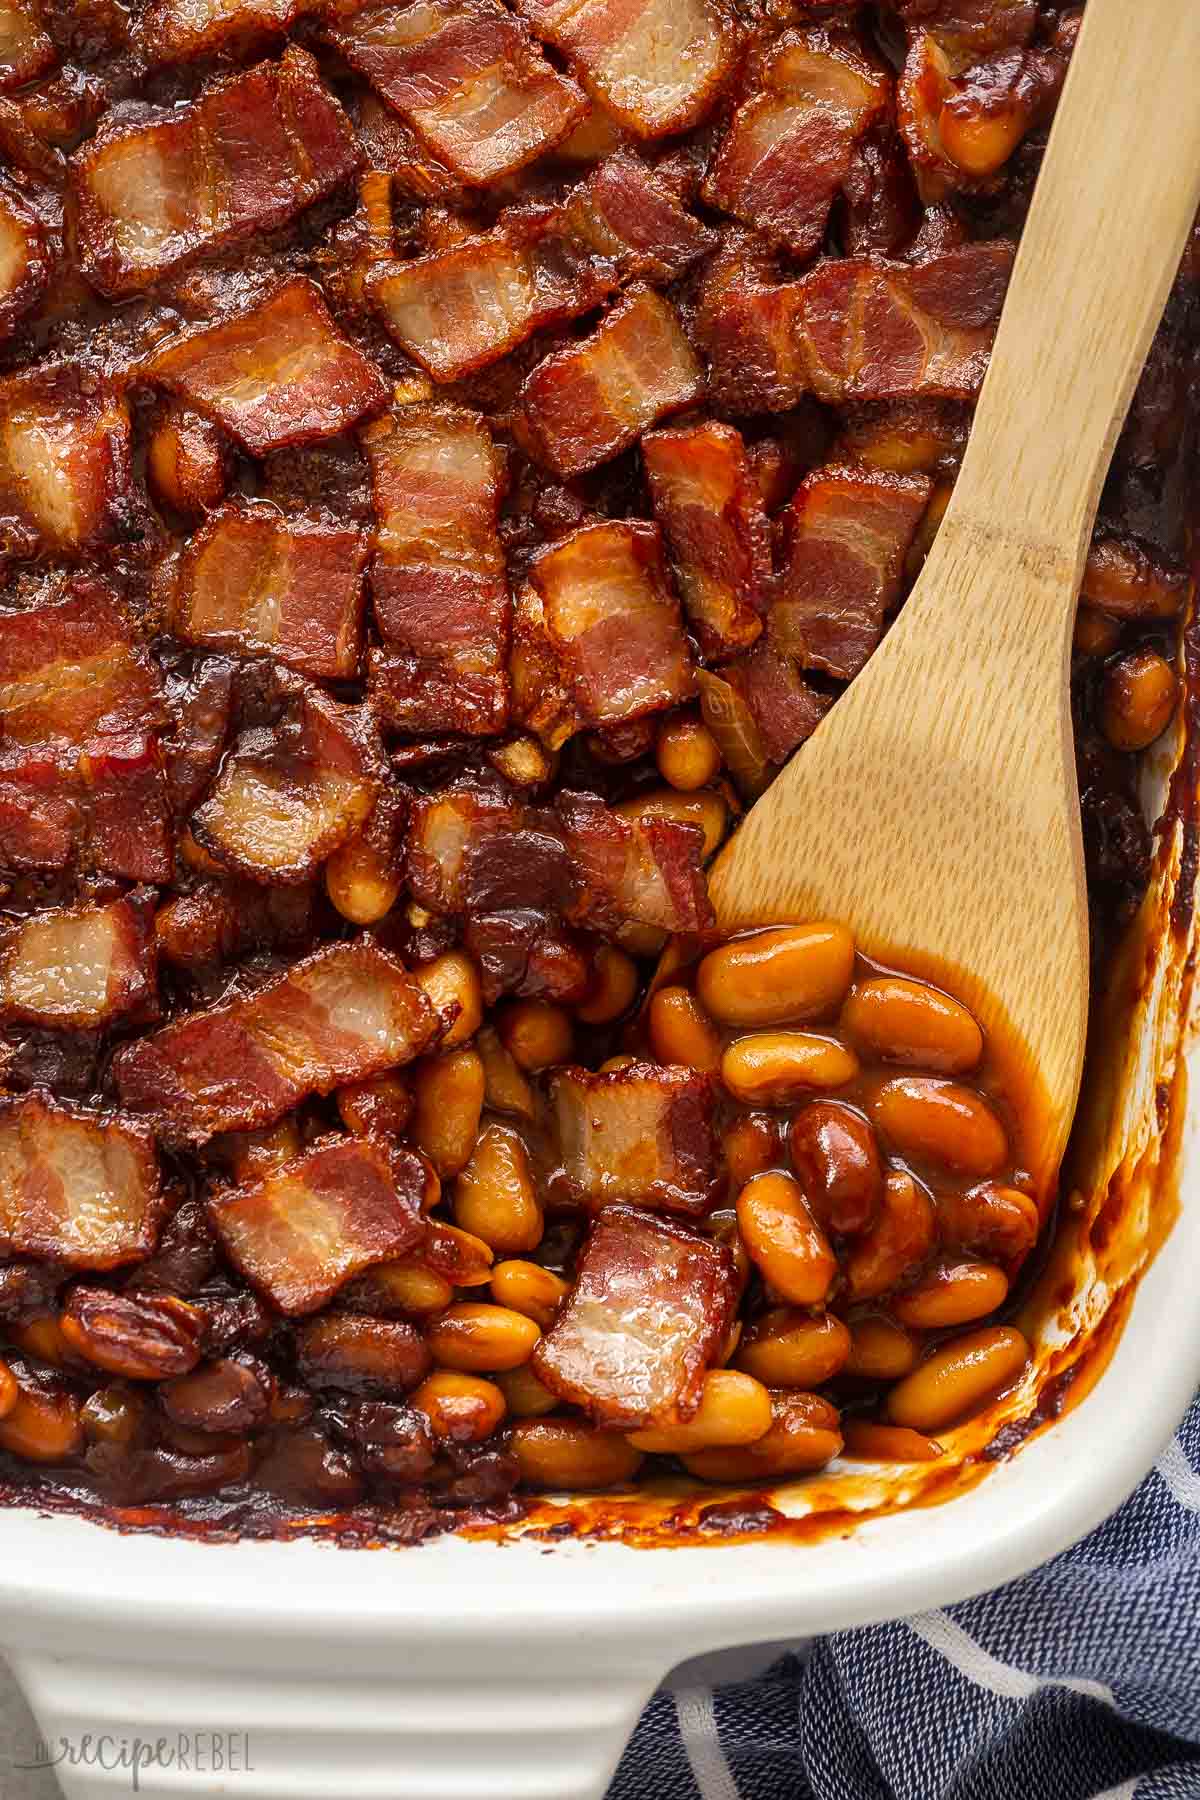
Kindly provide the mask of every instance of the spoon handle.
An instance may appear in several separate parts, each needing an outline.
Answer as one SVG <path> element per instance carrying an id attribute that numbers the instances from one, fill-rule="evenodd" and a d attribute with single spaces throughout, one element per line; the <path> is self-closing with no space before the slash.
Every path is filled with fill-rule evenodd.
<path id="1" fill-rule="evenodd" d="M 1200 202 L 1200 0 L 1089 0 L 1022 239 L 961 473 L 937 542 L 944 551 L 966 536 L 979 555 L 993 558 L 1003 540 L 1074 592 L 1083 564 L 1107 467 Z"/>

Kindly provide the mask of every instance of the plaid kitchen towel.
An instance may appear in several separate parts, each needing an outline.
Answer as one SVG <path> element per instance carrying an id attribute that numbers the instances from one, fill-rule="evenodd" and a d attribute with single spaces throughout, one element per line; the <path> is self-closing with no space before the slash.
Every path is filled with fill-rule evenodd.
<path id="1" fill-rule="evenodd" d="M 835 1634 L 800 1654 L 784 1654 L 756 1678 L 713 1687 L 694 1685 L 660 1690 L 644 1713 L 608 1793 L 608 1800 L 1200 1800 L 1200 1398 L 1154 1469 L 1122 1508 L 1082 1542 L 1017 1582 L 958 1605 L 895 1623 Z"/>

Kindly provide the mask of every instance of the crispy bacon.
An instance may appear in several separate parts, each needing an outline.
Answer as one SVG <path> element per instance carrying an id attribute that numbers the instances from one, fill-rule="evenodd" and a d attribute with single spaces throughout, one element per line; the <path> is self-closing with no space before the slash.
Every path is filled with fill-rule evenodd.
<path id="1" fill-rule="evenodd" d="M 916 398 L 904 400 L 870 402 L 847 409 L 841 416 L 839 433 L 832 450 L 833 460 L 860 462 L 876 469 L 900 473 L 956 474 L 966 442 L 971 416 L 969 406 L 961 402 Z"/>
<path id="2" fill-rule="evenodd" d="M 786 412 L 796 407 L 809 386 L 800 327 L 802 290 L 797 281 L 781 282 L 772 277 L 765 259 L 744 247 L 732 233 L 728 249 L 714 259 L 702 286 L 695 326 L 696 339 L 708 362 L 708 387 L 713 403 L 730 412 L 742 414 Z"/>
<path id="3" fill-rule="evenodd" d="M 284 709 L 279 719 L 245 731 L 225 758 L 215 783 L 191 820 L 191 832 L 203 849 L 235 872 L 263 883 L 305 885 L 331 853 L 361 829 L 372 812 L 386 776 L 386 762 L 367 708 L 338 704 L 318 689 L 294 677 L 283 688 Z"/>
<path id="4" fill-rule="evenodd" d="M 682 1422 L 693 1415 L 699 1404 L 705 1372 L 720 1350 L 735 1313 L 737 1294 L 728 1251 L 685 1227 L 626 1206 L 610 1206 L 598 1215 L 579 1259 L 573 1289 L 532 1356 L 534 1372 L 558 1397 L 585 1408 L 600 1425 L 625 1429 Z"/>
<path id="5" fill-rule="evenodd" d="M 424 1165 L 414 1152 L 365 1138 L 327 1140 L 261 1179 L 229 1192 L 210 1195 L 207 1212 L 231 1260 L 282 1312 L 295 1316 L 316 1311 L 348 1280 L 370 1266 L 401 1256 L 423 1236 L 420 1200 L 424 1189 Z"/>
<path id="6" fill-rule="evenodd" d="M 555 751 L 582 726 L 545 627 L 545 610 L 541 595 L 530 582 L 519 592 L 514 607 L 510 673 L 513 721 L 537 736 L 546 749 Z"/>
<path id="7" fill-rule="evenodd" d="M 236 664 L 226 656 L 197 657 L 188 671 L 171 673 L 167 681 L 167 705 L 171 723 L 163 741 L 167 786 L 173 813 L 188 815 L 213 778 L 231 732 L 233 719 Z"/>
<path id="8" fill-rule="evenodd" d="M 344 112 L 322 84 L 314 58 L 292 45 L 278 64 L 266 64 L 211 86 L 196 103 L 142 122 L 104 128 L 71 161 L 71 182 L 80 268 L 101 293 L 116 296 L 138 290 L 195 257 L 284 224 L 349 178 L 359 161 L 354 136 Z"/>
<path id="9" fill-rule="evenodd" d="M 915 183 L 902 140 L 889 117 L 870 128 L 852 149 L 849 169 L 840 186 L 844 203 L 842 233 L 845 252 L 853 256 L 876 254 L 894 256 L 910 243 L 918 227 L 920 213 Z"/>
<path id="10" fill-rule="evenodd" d="M 805 681 L 793 662 L 760 643 L 751 653 L 725 665 L 719 673 L 706 669 L 698 672 L 702 718 L 721 748 L 723 761 L 744 797 L 752 801 L 762 793 L 788 755 L 814 732 L 830 701 Z"/>
<path id="11" fill-rule="evenodd" d="M 345 16 L 330 28 L 330 38 L 350 63 L 465 182 L 485 186 L 515 172 L 564 137 L 587 109 L 585 98 L 573 82 L 557 73 L 535 45 L 525 27 L 496 0 L 400 0 Z"/>
<path id="12" fill-rule="evenodd" d="M 352 678 L 357 674 L 362 650 L 367 539 L 363 532 L 303 514 L 283 515 L 268 502 L 226 506 L 211 515 L 185 549 L 178 568 L 171 602 L 171 629 L 185 642 L 249 654 L 268 653 L 300 673 L 320 678 Z"/>
<path id="13" fill-rule="evenodd" d="M 77 555 L 136 534 L 139 520 L 134 494 L 130 450 L 130 423 L 126 407 L 109 382 L 85 375 L 78 363 L 50 363 L 0 381 L 0 530 L 27 555 L 40 548 L 62 555 Z"/>
<path id="14" fill-rule="evenodd" d="M 147 731 L 164 720 L 161 674 L 143 646 L 139 644 L 122 607 L 113 594 L 98 582 L 78 577 L 65 600 L 20 611 L 0 612 L 0 735 L 6 744 L 66 743 L 80 745 L 92 737 Z"/>
<path id="15" fill-rule="evenodd" d="M 6 928 L 0 936 L 0 1012 L 8 1017 L 51 1028 L 90 1029 L 134 1013 L 146 1016 L 154 1010 L 157 992 L 152 909 L 144 897 L 131 897 L 105 905 L 46 910 Z"/>
<path id="16" fill-rule="evenodd" d="M 564 790 L 555 805 L 576 871 L 579 894 L 569 912 L 573 919 L 603 931 L 628 922 L 674 932 L 698 932 L 712 927 L 713 916 L 703 872 L 704 838 L 698 826 L 668 818 L 622 816 L 594 796 Z"/>
<path id="17" fill-rule="evenodd" d="M 0 1096 L 0 1244 L 5 1255 L 41 1256 L 77 1269 L 105 1270 L 148 1256 L 155 1248 L 164 1205 L 152 1133 L 135 1120 L 91 1113 L 61 1103 L 38 1091 L 20 1097 Z"/>
<path id="18" fill-rule="evenodd" d="M 549 1087 L 560 1167 L 551 1183 L 569 1200 L 596 1210 L 618 1200 L 680 1213 L 703 1214 L 711 1203 L 716 1181 L 713 1117 L 716 1089 L 713 1078 L 679 1067 L 636 1062 L 604 1075 L 573 1066 L 558 1068 L 550 1075 Z"/>
<path id="19" fill-rule="evenodd" d="M 564 234 L 614 266 L 625 279 L 641 277 L 654 282 L 674 281 L 700 257 L 715 248 L 720 238 L 682 205 L 669 186 L 629 149 L 618 148 L 580 185 L 565 208 Z"/>
<path id="20" fill-rule="evenodd" d="M 886 72 L 867 56 L 860 40 L 849 29 L 816 27 L 784 32 L 762 60 L 755 92 L 737 110 L 704 186 L 704 197 L 802 258 L 814 254 L 823 239 L 834 198 L 850 174 L 854 145 L 889 106 L 891 84 Z"/>
<path id="21" fill-rule="evenodd" d="M 337 1087 L 409 1061 L 434 1042 L 443 1023 L 422 989 L 394 958 L 363 937 L 355 941 L 325 946 L 252 995 L 180 1018 L 157 1032 L 121 1048 L 113 1062 L 114 1075 L 125 1106 L 148 1117 L 168 1142 L 200 1144 L 219 1131 L 254 1128 L 280 1117 L 310 1093 L 327 1094 Z"/>
<path id="22" fill-rule="evenodd" d="M 141 374 L 179 394 L 221 424 L 254 455 L 335 435 L 384 404 L 390 389 L 377 368 L 336 331 L 317 285 L 300 277 L 289 281 L 244 314 L 177 340 L 142 365 Z"/>
<path id="23" fill-rule="evenodd" d="M 0 7 L 0 91 L 20 86 L 54 66 L 58 58 L 54 45 L 39 24 L 33 6 L 20 0 L 4 0 Z"/>
<path id="24" fill-rule="evenodd" d="M 173 871 L 173 843 L 157 736 L 128 734 L 87 740 L 81 748 L 53 745 L 0 749 L 0 865 L 21 869 L 63 869 L 74 860 L 82 871 L 107 873 L 135 881 L 166 882 Z"/>
<path id="25" fill-rule="evenodd" d="M 738 29 L 723 0 L 518 0 L 518 8 L 541 37 L 567 55 L 587 89 L 626 127 L 640 137 L 653 138 L 689 129 L 706 116 L 733 74 L 740 46 Z"/>
<path id="26" fill-rule="evenodd" d="M 482 736 L 505 728 L 508 710 L 507 653 L 512 609 L 496 521 L 505 479 L 504 461 L 482 417 L 457 407 L 432 402 L 399 409 L 366 429 L 361 438 L 370 465 L 377 527 L 371 577 L 374 607 L 385 651 L 370 656 L 370 700 L 385 723 L 412 732 L 453 731 Z"/>
<path id="27" fill-rule="evenodd" d="M 1159 553 L 1152 553 L 1134 538 L 1098 532 L 1089 550 L 1080 597 L 1116 618 L 1169 618 L 1179 613 L 1186 600 L 1189 582 L 1186 567 Z"/>
<path id="28" fill-rule="evenodd" d="M 762 614 L 771 573 L 770 530 L 759 487 L 752 474 L 740 433 L 731 426 L 712 422 L 647 435 L 641 444 L 654 510 L 671 548 L 674 568 L 694 636 L 708 660 L 731 654 L 755 641 L 762 631 Z"/>
<path id="29" fill-rule="evenodd" d="M 950 55 L 963 59 L 982 56 L 994 51 L 1028 44 L 1037 28 L 1039 8 L 1037 0 L 889 0 L 907 25 L 931 31 Z"/>
<path id="30" fill-rule="evenodd" d="M 681 619 L 679 603 L 668 583 L 659 529 L 640 521 L 614 521 L 584 527 L 542 553 L 531 568 L 531 578 L 543 600 L 545 630 L 556 650 L 580 714 L 588 723 L 604 726 L 674 706 L 694 693 L 694 671 Z"/>
<path id="31" fill-rule="evenodd" d="M 176 966 L 197 972 L 231 960 L 247 950 L 264 948 L 297 949 L 312 939 L 314 927 L 314 888 L 266 887 L 232 879 L 220 886 L 209 882 L 169 899 L 155 914 L 155 938 L 159 952 Z"/>
<path id="32" fill-rule="evenodd" d="M 618 302 L 589 338 L 549 355 L 533 370 L 522 390 L 518 431 L 532 454 L 562 477 L 577 475 L 617 455 L 659 419 L 696 401 L 703 391 L 703 374 L 671 304 L 651 289 L 640 285 Z"/>
<path id="33" fill-rule="evenodd" d="M 456 381 L 503 356 L 538 328 L 541 318 L 529 252 L 502 233 L 494 233 L 406 263 L 381 263 L 367 276 L 364 287 L 392 337 L 438 381 Z"/>
<path id="34" fill-rule="evenodd" d="M 44 227 L 32 208 L 11 187 L 0 187 L 0 337 L 9 335 L 23 316 L 43 297 L 50 280 L 52 261 Z"/>
<path id="35" fill-rule="evenodd" d="M 841 679 L 850 679 L 861 669 L 881 638 L 886 610 L 899 598 L 905 555 L 929 498 L 932 483 L 923 474 L 898 475 L 843 465 L 827 465 L 804 477 L 787 513 L 787 561 L 780 575 L 768 629 L 773 649 Z"/>
<path id="36" fill-rule="evenodd" d="M 136 34 L 138 49 L 151 65 L 217 55 L 225 50 L 240 51 L 285 32 L 302 15 L 315 9 L 314 0 L 149 0 Z"/>

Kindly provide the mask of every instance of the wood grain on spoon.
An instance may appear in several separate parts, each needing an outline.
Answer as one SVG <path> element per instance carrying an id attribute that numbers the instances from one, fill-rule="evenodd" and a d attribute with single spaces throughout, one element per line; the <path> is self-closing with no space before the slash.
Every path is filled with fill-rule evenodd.
<path id="1" fill-rule="evenodd" d="M 1087 910 L 1069 698 L 1069 656 L 1076 599 L 1104 475 L 1200 200 L 1200 0 L 1090 0 L 1024 233 L 962 470 L 927 563 L 899 619 L 862 673 L 746 819 L 711 871 L 711 894 L 721 929 L 824 916 L 846 920 L 869 955 L 946 976 L 990 1031 L 1007 1036 L 1045 1097 L 1032 1162 L 1042 1189 L 1054 1180 L 1080 1084 L 1088 999 Z"/>

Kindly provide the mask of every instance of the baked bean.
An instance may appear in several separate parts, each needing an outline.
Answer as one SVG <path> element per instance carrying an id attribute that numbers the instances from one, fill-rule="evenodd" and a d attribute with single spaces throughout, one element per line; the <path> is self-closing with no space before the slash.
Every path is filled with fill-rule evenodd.
<path id="1" fill-rule="evenodd" d="M 736 1356 L 736 1366 L 769 1387 L 810 1389 L 820 1385 L 839 1373 L 850 1354 L 851 1338 L 846 1325 L 832 1314 L 811 1315 L 786 1306 L 767 1311 L 743 1334 Z"/>
<path id="2" fill-rule="evenodd" d="M 20 1381 L 18 1393 L 0 1423 L 0 1448 L 24 1460 L 54 1465 L 70 1462 L 84 1447 L 80 1402 L 68 1391 L 44 1389 Z"/>
<path id="3" fill-rule="evenodd" d="M 534 1320 L 508 1307 L 484 1302 L 459 1302 L 430 1321 L 426 1328 L 427 1343 L 437 1363 L 445 1368 L 469 1372 L 511 1369 L 527 1362 L 542 1335 Z"/>
<path id="4" fill-rule="evenodd" d="M 1145 748 L 1163 733 L 1175 712 L 1179 694 L 1179 682 L 1176 672 L 1162 656 L 1151 650 L 1143 649 L 1130 652 L 1113 662 L 1105 672 L 1102 701 L 1102 725 L 1107 740 L 1120 751 L 1137 751 Z"/>
<path id="5" fill-rule="evenodd" d="M 1000 108 L 975 106 L 965 101 L 959 105 L 951 100 L 940 109 L 936 135 L 943 151 L 968 176 L 978 180 L 993 175 L 1007 162 L 1025 134 L 1028 121 L 1022 110 L 1014 106 Z"/>
<path id="6" fill-rule="evenodd" d="M 983 1035 L 977 1022 L 965 1006 L 926 983 L 898 976 L 887 975 L 869 978 L 854 985 L 842 1010 L 840 1025 L 858 1047 L 889 1061 L 913 1064 L 946 1073 L 962 1073 L 976 1066 L 983 1052 Z"/>
<path id="7" fill-rule="evenodd" d="M 440 1221 L 428 1223 L 422 1255 L 426 1265 L 457 1286 L 477 1286 L 489 1281 L 494 1258 L 492 1250 L 483 1240 L 460 1228 L 444 1224 Z"/>
<path id="8" fill-rule="evenodd" d="M 894 1298 L 891 1308 L 900 1322 L 918 1329 L 935 1330 L 975 1321 L 996 1310 L 1006 1300 L 1009 1284 L 1004 1272 L 994 1264 L 968 1261 L 941 1261 L 928 1270 L 916 1283 Z"/>
<path id="9" fill-rule="evenodd" d="M 403 1134 L 412 1116 L 415 1103 L 410 1085 L 400 1072 L 391 1071 L 337 1089 L 335 1097 L 339 1113 L 348 1131 L 360 1135 L 378 1134 L 387 1137 L 397 1137 Z"/>
<path id="10" fill-rule="evenodd" d="M 156 500 L 182 514 L 198 515 L 217 505 L 225 493 L 228 477 L 227 442 L 217 426 L 180 406 L 169 405 L 153 430 L 147 448 L 146 472 Z"/>
<path id="11" fill-rule="evenodd" d="M 884 1180 L 875 1135 L 868 1121 L 845 1104 L 827 1100 L 812 1100 L 794 1116 L 789 1133 L 791 1160 L 813 1212 L 826 1230 L 841 1234 L 856 1234 L 868 1228 L 877 1214 Z"/>
<path id="12" fill-rule="evenodd" d="M 647 1012 L 647 1023 L 650 1042 L 655 1058 L 662 1064 L 683 1064 L 704 1073 L 716 1073 L 721 1064 L 721 1045 L 714 1028 L 689 990 L 683 986 L 669 985 L 660 988 L 652 995 Z"/>
<path id="13" fill-rule="evenodd" d="M 629 1054 L 617 1054 L 600 1063 L 598 1072 L 603 1074 L 615 1072 L 633 1065 L 639 1059 Z"/>
<path id="14" fill-rule="evenodd" d="M 632 957 L 651 959 L 661 955 L 671 935 L 663 928 L 627 921 L 616 927 L 613 934 L 615 941 Z"/>
<path id="15" fill-rule="evenodd" d="M 842 1266 L 849 1295 L 856 1300 L 876 1298 L 900 1284 L 928 1255 L 934 1243 L 935 1219 L 931 1200 L 927 1192 L 907 1171 L 892 1170 L 885 1180 L 879 1217 L 871 1229 L 851 1249 Z"/>
<path id="16" fill-rule="evenodd" d="M 916 1365 L 919 1354 L 919 1343 L 902 1327 L 889 1319 L 874 1315 L 850 1321 L 850 1347 L 843 1371 L 845 1375 L 874 1382 L 890 1382 L 905 1377 Z"/>
<path id="17" fill-rule="evenodd" d="M 909 1428 L 882 1424 L 873 1421 L 851 1418 L 844 1421 L 843 1432 L 846 1455 L 861 1460 L 879 1460 L 891 1462 L 924 1462 L 938 1460 L 944 1453 L 943 1446 L 933 1439 Z"/>
<path id="18" fill-rule="evenodd" d="M 498 1304 L 522 1314 L 533 1321 L 543 1330 L 548 1330 L 560 1305 L 570 1290 L 567 1282 L 550 1270 L 537 1263 L 518 1259 L 511 1259 L 498 1263 L 493 1270 L 490 1284 L 493 1297 Z"/>
<path id="19" fill-rule="evenodd" d="M 509 1415 L 515 1418 L 538 1417 L 554 1411 L 559 1404 L 559 1397 L 543 1384 L 527 1363 L 511 1370 L 497 1371 L 493 1379 L 505 1398 Z"/>
<path id="20" fill-rule="evenodd" d="M 682 1458 L 687 1471 L 701 1479 L 718 1482 L 758 1482 L 822 1468 L 841 1451 L 842 1441 L 837 1410 L 820 1396 L 798 1390 L 776 1390 L 771 1393 L 772 1421 L 770 1429 L 752 1444 L 741 1447 L 704 1450 L 690 1453 Z"/>
<path id="21" fill-rule="evenodd" d="M 570 1060 L 573 1046 L 573 1033 L 570 1017 L 563 1008 L 549 1001 L 535 1000 L 515 1000 L 497 1010 L 496 1021 L 501 1040 L 522 1069 L 531 1073 Z"/>
<path id="22" fill-rule="evenodd" d="M 715 779 L 721 768 L 721 752 L 716 740 L 704 724 L 692 716 L 678 715 L 663 721 L 658 730 L 655 748 L 657 766 L 664 780 L 674 789 L 689 792 L 702 788 Z"/>
<path id="23" fill-rule="evenodd" d="M 891 1390 L 885 1406 L 890 1421 L 926 1433 L 934 1433 L 975 1413 L 1018 1378 L 1029 1360 L 1029 1345 L 1018 1329 L 994 1325 L 954 1339 L 934 1350 L 916 1369 Z"/>
<path id="24" fill-rule="evenodd" d="M 582 1422 L 564 1419 L 526 1419 L 513 1426 L 509 1447 L 519 1466 L 521 1486 L 566 1491 L 601 1489 L 631 1482 L 643 1460 L 643 1455 L 619 1434 L 600 1432 Z"/>
<path id="25" fill-rule="evenodd" d="M 285 1117 L 274 1124 L 257 1130 L 224 1133 L 209 1141 L 208 1150 L 211 1155 L 228 1161 L 238 1182 L 243 1183 L 258 1179 L 301 1154 L 302 1145 L 298 1123 L 294 1117 Z"/>
<path id="26" fill-rule="evenodd" d="M 706 861 L 713 855 L 726 835 L 729 821 L 729 806 L 720 793 L 709 787 L 685 794 L 669 787 L 652 791 L 616 805 L 617 814 L 633 821 L 663 819 L 698 826 L 703 834 L 703 856 Z"/>
<path id="27" fill-rule="evenodd" d="M 676 1424 L 645 1428 L 628 1434 L 628 1441 L 643 1452 L 681 1455 L 707 1449 L 748 1445 L 765 1435 L 772 1425 L 772 1403 L 766 1387 L 749 1373 L 720 1368 L 706 1374 L 698 1408 L 689 1420 Z"/>
<path id="28" fill-rule="evenodd" d="M 174 1424 L 207 1433 L 240 1432 L 256 1428 L 269 1417 L 270 1393 L 267 1385 L 252 1368 L 228 1358 L 220 1358 L 200 1365 L 191 1372 L 163 1384 L 159 1396 L 163 1409 Z"/>
<path id="29" fill-rule="evenodd" d="M 389 1398 L 406 1394 L 428 1375 L 431 1360 L 429 1344 L 412 1323 L 339 1313 L 325 1313 L 297 1324 L 295 1331 L 297 1365 L 309 1388 L 330 1389 L 368 1397 Z"/>
<path id="30" fill-rule="evenodd" d="M 454 1287 L 446 1277 L 428 1266 L 416 1257 L 409 1257 L 378 1265 L 366 1271 L 342 1291 L 347 1303 L 368 1312 L 386 1314 L 393 1312 L 418 1316 L 444 1311 L 454 1300 Z"/>
<path id="31" fill-rule="evenodd" d="M 205 1321 L 200 1309 L 172 1295 L 130 1295 L 114 1293 L 102 1288 L 80 1285 L 71 1290 L 60 1318 L 61 1332 L 73 1351 L 88 1362 L 111 1373 L 133 1379 L 153 1381 L 189 1372 L 200 1359 Z"/>
<path id="32" fill-rule="evenodd" d="M 83 1404 L 80 1413 L 80 1422 L 89 1443 L 129 1447 L 145 1437 L 150 1411 L 145 1389 L 138 1390 L 127 1384 L 115 1383 L 105 1388 L 94 1390 Z"/>
<path id="33" fill-rule="evenodd" d="M 777 1165 L 782 1159 L 777 1120 L 768 1113 L 757 1112 L 739 1116 L 727 1126 L 722 1137 L 722 1152 L 728 1177 L 734 1189 L 739 1190 L 751 1177 Z"/>
<path id="34" fill-rule="evenodd" d="M 441 1179 L 460 1173 L 468 1161 L 478 1133 L 484 1095 L 484 1066 L 474 1049 L 464 1048 L 421 1059 L 413 1068 L 414 1115 L 411 1134 L 418 1148 L 429 1158 Z"/>
<path id="35" fill-rule="evenodd" d="M 780 1105 L 800 1098 L 817 1089 L 828 1090 L 844 1086 L 858 1074 L 858 1062 L 852 1051 L 833 1038 L 802 1031 L 776 1031 L 739 1038 L 724 1051 L 720 1066 L 721 1078 L 734 1097 L 747 1104 Z"/>
<path id="36" fill-rule="evenodd" d="M 485 1026 L 476 1034 L 475 1047 L 484 1068 L 486 1104 L 489 1110 L 532 1120 L 536 1112 L 536 1099 L 529 1079 L 503 1044 L 493 1027 Z"/>
<path id="37" fill-rule="evenodd" d="M 10 1414 L 18 1401 L 20 1389 L 17 1380 L 8 1364 L 0 1358 L 0 1420 Z"/>
<path id="38" fill-rule="evenodd" d="M 28 1356 L 57 1368 L 78 1370 L 87 1366 L 87 1361 L 73 1346 L 64 1333 L 57 1313 L 43 1313 L 21 1323 L 6 1324 L 6 1335 L 14 1345 Z"/>
<path id="39" fill-rule="evenodd" d="M 390 819 L 376 823 L 369 821 L 366 827 L 337 848 L 327 859 L 324 869 L 325 886 L 330 899 L 341 915 L 352 923 L 364 926 L 376 923 L 391 911 L 403 888 L 403 861 L 398 852 L 396 830 Z"/>
<path id="40" fill-rule="evenodd" d="M 456 1180 L 453 1196 L 454 1217 L 459 1226 L 486 1242 L 495 1252 L 510 1253 L 535 1249 L 542 1238 L 544 1223 L 525 1144 L 513 1128 L 493 1122 L 480 1132 L 465 1168 Z"/>
<path id="41" fill-rule="evenodd" d="M 592 985 L 584 1002 L 574 1008 L 576 1016 L 583 1024 L 596 1025 L 608 1023 L 618 1018 L 631 1007 L 637 994 L 640 978 L 637 966 L 629 955 L 612 945 L 602 944 L 597 951 L 594 960 Z"/>
<path id="42" fill-rule="evenodd" d="M 479 1443 L 490 1437 L 505 1417 L 506 1405 L 504 1394 L 496 1384 L 475 1375 L 439 1368 L 428 1376 L 410 1396 L 410 1403 L 427 1417 L 435 1437 L 453 1443 Z"/>
<path id="43" fill-rule="evenodd" d="M 479 972 L 474 960 L 463 951 L 449 952 L 414 970 L 414 978 L 425 991 L 435 1008 L 445 1016 L 453 1015 L 453 1020 L 440 1042 L 441 1050 L 457 1047 L 475 1035 L 482 1021 L 483 1001 Z"/>
<path id="44" fill-rule="evenodd" d="M 919 1161 L 929 1160 L 970 1177 L 988 1176 L 1003 1164 L 1009 1151 L 1004 1127 L 984 1098 L 973 1089 L 939 1076 L 906 1075 L 889 1080 L 879 1091 L 871 1107 L 874 1123 L 891 1145 L 904 1156 Z"/>
<path id="45" fill-rule="evenodd" d="M 998 1183 L 981 1183 L 964 1192 L 946 1191 L 938 1194 L 936 1200 L 939 1237 L 945 1247 L 952 1250 L 971 1250 L 1012 1262 L 1022 1260 L 1034 1246 L 1040 1229 L 1040 1215 L 1036 1202 L 1021 1190 Z"/>
<path id="46" fill-rule="evenodd" d="M 851 979 L 855 945 L 850 931 L 836 922 L 771 929 L 732 940 L 705 955 L 696 972 L 696 989 L 706 1012 L 723 1024 L 742 1027 L 767 1026 L 814 1020 L 830 1014 L 843 999 Z"/>
<path id="47" fill-rule="evenodd" d="M 1073 649 L 1077 654 L 1089 656 L 1107 656 L 1115 649 L 1120 638 L 1121 628 L 1119 622 L 1096 608 L 1081 603 L 1077 612 L 1073 635 Z"/>
<path id="48" fill-rule="evenodd" d="M 767 1281 L 786 1299 L 799 1306 L 817 1306 L 824 1302 L 837 1271 L 836 1259 L 823 1232 L 814 1220 L 799 1185 L 785 1173 L 769 1172 L 754 1176 L 739 1193 L 737 1204 L 738 1225 L 749 1255 Z"/>

